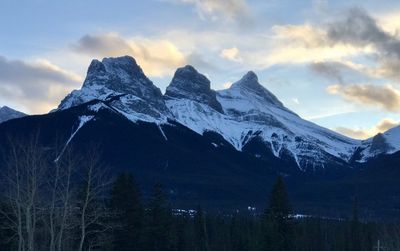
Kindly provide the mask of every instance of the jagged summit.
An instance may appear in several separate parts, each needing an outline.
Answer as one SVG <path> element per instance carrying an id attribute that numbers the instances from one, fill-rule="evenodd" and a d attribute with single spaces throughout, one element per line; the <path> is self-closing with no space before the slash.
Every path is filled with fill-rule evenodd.
<path id="1" fill-rule="evenodd" d="M 93 60 L 88 69 L 87 76 L 82 87 L 98 85 L 106 87 L 111 90 L 122 93 L 129 93 L 141 96 L 143 89 L 139 87 L 144 87 L 146 88 L 155 95 L 162 96 L 161 91 L 156 87 L 153 84 L 145 75 L 140 67 L 136 62 L 135 59 L 129 56 L 122 56 L 124 57 L 108 58 L 104 58 L 101 62 L 97 60 Z"/>
<path id="2" fill-rule="evenodd" d="M 204 75 L 198 72 L 194 67 L 190 65 L 186 65 L 185 67 L 178 68 L 175 73 L 170 85 L 166 88 L 166 95 L 174 97 L 175 96 L 179 96 L 187 94 L 192 91 L 200 91 L 201 93 L 206 92 L 210 90 L 210 80 Z"/>
<path id="3" fill-rule="evenodd" d="M 121 97 L 113 102 L 114 108 L 118 109 L 130 116 L 133 113 L 154 117 L 157 119 L 164 119 L 168 112 L 160 89 L 153 84 L 146 76 L 133 57 L 127 56 L 113 58 L 105 58 L 101 61 L 97 60 L 92 61 L 88 69 L 86 78 L 82 87 L 80 90 L 75 90 L 68 95 L 59 105 L 58 109 L 65 109 L 96 99 L 103 100 L 107 100 L 113 97 Z"/>
<path id="4" fill-rule="evenodd" d="M 89 76 L 93 76 L 101 74 L 110 73 L 114 72 L 119 74 L 124 73 L 134 78 L 141 77 L 145 77 L 144 73 L 133 57 L 129 56 L 122 56 L 120 57 L 113 57 L 103 58 L 101 62 L 97 59 L 93 59 L 88 69 L 87 74 Z"/>
<path id="5" fill-rule="evenodd" d="M 132 57 L 125 56 L 116 58 L 105 58 L 101 61 L 93 60 L 88 70 L 87 76 L 82 88 L 71 93 L 60 104 L 59 109 L 66 109 L 95 99 L 100 100 L 103 105 L 123 115 L 132 121 L 144 121 L 160 125 L 173 121 L 179 123 L 201 135 L 207 132 L 214 132 L 220 135 L 235 148 L 239 151 L 247 151 L 251 145 L 260 142 L 263 149 L 276 157 L 290 159 L 303 171 L 310 170 L 324 169 L 326 165 L 334 163 L 341 165 L 351 160 L 364 162 L 380 153 L 392 153 L 400 149 L 400 144 L 397 143 L 400 133 L 394 130 L 389 134 L 369 140 L 363 142 L 351 139 L 305 120 L 284 106 L 275 95 L 261 85 L 257 76 L 254 72 L 250 71 L 228 89 L 217 91 L 212 90 L 210 80 L 204 75 L 200 73 L 192 66 L 188 65 L 177 69 L 170 84 L 166 89 L 165 95 L 147 78 L 140 67 Z M 352 158 L 357 148 L 361 157 L 357 159 Z M 258 147 L 252 154 L 259 156 L 261 151 Z"/>
<path id="6" fill-rule="evenodd" d="M 172 80 L 170 84 L 167 88 L 165 94 L 166 98 L 187 99 L 199 102 L 208 105 L 214 109 L 219 112 L 223 112 L 221 105 L 217 100 L 215 91 L 211 89 L 210 85 L 210 81 L 207 77 L 200 73 L 192 66 L 187 65 L 184 67 L 180 68 L 176 71 Z"/>
<path id="7" fill-rule="evenodd" d="M 100 61 L 96 59 L 93 59 L 89 66 L 87 71 L 87 75 L 86 79 L 88 79 L 90 77 L 95 77 L 98 75 L 103 75 L 107 72 L 106 71 L 104 64 Z"/>
<path id="8" fill-rule="evenodd" d="M 255 72 L 251 71 L 248 71 L 241 79 L 242 83 L 247 83 L 251 84 L 252 83 L 259 84 L 258 81 L 258 77 Z"/>

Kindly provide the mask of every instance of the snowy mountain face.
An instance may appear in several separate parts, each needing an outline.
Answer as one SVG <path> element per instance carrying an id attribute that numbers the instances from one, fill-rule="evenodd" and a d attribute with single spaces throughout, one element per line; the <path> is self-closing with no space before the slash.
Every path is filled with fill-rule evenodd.
<path id="1" fill-rule="evenodd" d="M 389 130 L 384 133 L 380 133 L 373 137 L 369 139 L 362 141 L 360 148 L 361 149 L 359 162 L 365 162 L 372 158 L 376 157 L 382 154 L 392 154 L 400 150 L 400 125 Z"/>
<path id="2" fill-rule="evenodd" d="M 165 121 L 168 115 L 168 111 L 165 105 L 161 91 L 148 79 L 132 57 L 127 56 L 116 58 L 104 58 L 101 62 L 97 60 L 93 60 L 88 70 L 87 75 L 82 88 L 71 93 L 62 101 L 58 108 L 62 110 L 96 99 L 108 101 L 113 108 L 133 120 L 158 121 Z"/>
<path id="3" fill-rule="evenodd" d="M 202 102 L 189 96 L 167 100 L 167 105 L 176 120 L 202 135 L 206 131 L 213 131 L 219 133 L 239 151 L 243 149 L 253 138 L 261 139 L 273 154 L 278 157 L 289 154 L 301 170 L 323 168 L 334 157 L 347 161 L 351 158 L 358 142 L 323 128 L 304 120 L 288 109 L 271 93 L 260 84 L 257 77 L 253 72 L 249 72 L 242 79 L 235 83 L 228 89 L 217 92 L 217 100 L 223 109 L 222 113 Z"/>
<path id="4" fill-rule="evenodd" d="M 10 108 L 6 106 L 4 106 L 0 108 L 0 123 L 4 122 L 8 120 L 23 117 L 27 115 L 23 113 Z"/>
<path id="5" fill-rule="evenodd" d="M 87 76 L 82 88 L 71 93 L 59 105 L 58 109 L 63 110 L 95 99 L 100 100 L 107 105 L 107 109 L 111 109 L 122 114 L 133 122 L 142 121 L 160 124 L 166 123 L 170 120 L 176 121 L 201 135 L 208 131 L 220 134 L 223 138 L 239 151 L 243 151 L 247 145 L 256 140 L 262 143 L 264 148 L 279 158 L 291 158 L 301 171 L 321 170 L 335 162 L 349 163 L 354 160 L 355 151 L 362 156 L 354 161 L 365 162 L 370 158 L 383 153 L 392 153 L 400 150 L 400 128 L 390 130 L 386 133 L 364 141 L 354 140 L 307 121 L 285 107 L 275 96 L 259 83 L 257 76 L 254 72 L 249 72 L 227 90 L 215 91 L 210 88 L 210 81 L 190 65 L 178 69 L 164 95 L 144 74 L 133 58 L 127 56 L 117 58 L 106 58 L 101 61 L 93 60 L 88 70 Z M 95 111 L 101 109 L 105 105 L 94 105 L 91 109 Z M 250 153 L 257 157 L 263 157 L 257 150 Z"/>

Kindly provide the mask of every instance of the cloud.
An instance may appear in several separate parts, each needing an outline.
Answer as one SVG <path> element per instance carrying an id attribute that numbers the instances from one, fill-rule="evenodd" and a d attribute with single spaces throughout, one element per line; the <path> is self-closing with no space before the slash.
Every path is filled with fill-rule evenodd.
<path id="1" fill-rule="evenodd" d="M 117 34 L 111 33 L 106 34 L 94 35 L 89 34 L 82 37 L 77 43 L 72 45 L 73 51 L 99 58 L 105 57 L 127 55 L 131 55 L 139 62 L 145 73 L 151 76 L 160 77 L 172 75 L 175 69 L 185 64 L 187 60 L 181 51 L 170 41 L 163 39 L 150 39 L 137 37 L 132 39 L 125 39 Z"/>
<path id="2" fill-rule="evenodd" d="M 400 81 L 400 40 L 397 35 L 399 26 L 395 24 L 399 19 L 393 15 L 389 17 L 382 16 L 383 22 L 372 17 L 365 11 L 359 8 L 352 8 L 342 15 L 343 17 L 327 24 L 315 24 L 307 23 L 299 25 L 278 25 L 273 27 L 272 48 L 269 54 L 264 53 L 261 61 L 267 66 L 279 63 L 294 63 L 301 64 L 306 63 L 327 62 L 331 61 L 340 62 L 346 62 L 347 67 L 351 63 L 360 67 L 352 68 L 367 76 L 377 78 L 388 78 L 397 82 Z M 365 65 L 359 65 L 361 61 Z M 337 73 L 334 74 L 338 77 Z"/>
<path id="3" fill-rule="evenodd" d="M 90 35 L 88 34 L 79 39 L 77 43 L 72 46 L 76 51 L 91 54 L 113 55 L 126 54 L 132 53 L 132 49 L 128 43 L 128 42 L 123 39 L 116 34 L 110 33 L 109 34 L 99 35 Z"/>
<path id="4" fill-rule="evenodd" d="M 386 79 L 382 77 L 382 73 L 383 69 L 379 69 L 371 67 L 367 64 L 358 63 L 347 60 L 341 61 L 333 61 L 317 62 L 309 64 L 312 71 L 329 80 L 335 81 L 341 84 L 345 84 L 355 82 L 361 82 Z"/>
<path id="5" fill-rule="evenodd" d="M 344 127 L 338 127 L 334 129 L 334 130 L 349 137 L 357 139 L 366 139 L 372 136 L 368 130 L 360 129 L 356 129 Z"/>
<path id="6" fill-rule="evenodd" d="M 363 10 L 358 8 L 352 8 L 344 19 L 330 24 L 327 30 L 327 35 L 331 43 L 335 44 L 339 43 L 349 45 L 360 47 L 372 46 L 376 50 L 379 66 L 378 72 L 384 77 L 400 80 L 400 71 L 398 70 L 400 67 L 400 40 L 394 35 L 386 31 L 381 27 L 378 24 L 377 20 L 376 20 Z"/>
<path id="7" fill-rule="evenodd" d="M 398 34 L 398 32 L 400 29 L 400 12 L 398 11 L 393 11 L 380 16 L 378 20 L 377 21 L 379 26 L 381 27 L 387 32 L 391 34 Z"/>
<path id="8" fill-rule="evenodd" d="M 39 60 L 35 62 L 28 62 L 20 60 L 9 60 L 4 57 L 0 56 L 0 97 L 8 102 L 21 104 L 28 113 L 40 113 L 47 112 L 56 106 L 59 101 L 75 86 L 83 80 L 80 77 L 61 68 L 45 60 Z"/>
<path id="9" fill-rule="evenodd" d="M 376 72 L 369 69 L 365 66 L 361 64 L 354 63 L 350 61 L 326 61 L 324 62 L 315 62 L 310 64 L 310 68 L 312 72 L 317 74 L 337 84 L 339 83 L 344 85 L 349 83 L 370 81 L 372 77 L 377 79 Z"/>
<path id="10" fill-rule="evenodd" d="M 253 50 L 251 57 L 251 61 L 256 63 L 264 67 L 268 67 L 277 64 L 305 64 L 317 62 L 332 61 L 342 61 L 349 57 L 371 52 L 369 47 L 361 48 L 351 45 L 337 43 L 335 44 L 330 42 L 326 30 L 321 27 L 309 24 L 303 24 L 301 25 L 277 25 L 272 28 L 272 35 L 259 46 L 264 46 L 268 45 L 269 48 L 263 50 Z"/>
<path id="11" fill-rule="evenodd" d="M 395 121 L 395 120 L 387 118 L 386 118 L 382 120 L 378 123 L 378 124 L 371 128 L 364 129 L 362 128 L 355 129 L 353 128 L 341 127 L 335 128 L 335 132 L 336 131 L 343 134 L 353 138 L 362 139 L 366 139 L 374 136 L 379 133 L 382 133 L 392 128 L 400 125 L 400 123 Z"/>
<path id="12" fill-rule="evenodd" d="M 231 47 L 233 48 L 224 49 L 221 51 L 220 56 L 225 59 L 236 62 L 242 62 L 242 58 L 239 55 L 239 49 L 236 47 Z"/>
<path id="13" fill-rule="evenodd" d="M 225 82 L 223 85 L 224 90 L 225 89 L 229 89 L 232 85 L 234 83 L 227 81 L 229 82 Z"/>
<path id="14" fill-rule="evenodd" d="M 272 27 L 272 31 L 274 32 L 274 39 L 278 41 L 285 41 L 292 47 L 298 47 L 313 48 L 326 46 L 328 42 L 327 34 L 325 30 L 313 25 L 309 24 L 303 24 L 301 25 L 277 25 Z"/>
<path id="15" fill-rule="evenodd" d="M 400 91 L 396 90 L 390 85 L 382 86 L 378 86 L 366 84 L 362 84 L 358 85 L 332 85 L 327 88 L 327 91 L 331 94 L 336 94 L 342 96 L 346 100 L 356 103 L 364 105 L 373 106 L 379 106 L 384 109 L 388 111 L 395 112 L 400 111 Z"/>
<path id="16" fill-rule="evenodd" d="M 219 68 L 208 60 L 205 59 L 202 55 L 203 54 L 193 53 L 192 53 L 187 56 L 186 57 L 186 64 L 192 65 L 201 70 L 208 71 L 219 71 Z"/>
<path id="17" fill-rule="evenodd" d="M 388 119 L 384 119 L 377 124 L 376 129 L 380 132 L 384 132 L 390 129 L 399 125 L 399 122 L 394 121 L 396 120 Z"/>
<path id="18" fill-rule="evenodd" d="M 229 21 L 234 21 L 240 23 L 248 23 L 250 18 L 250 10 L 245 0 L 178 0 L 178 2 L 194 5 L 198 14 L 199 14 L 200 18 L 205 19 L 210 18 L 213 20 L 219 20 L 222 18 Z"/>
<path id="19" fill-rule="evenodd" d="M 329 93 L 342 96 L 345 100 L 363 105 L 378 106 L 385 110 L 392 111 L 400 111 L 400 92 L 391 85 L 382 86 L 382 82 L 390 82 L 396 85 L 400 80 L 400 40 L 396 33 L 392 33 L 386 28 L 381 27 L 382 23 L 387 23 L 388 21 L 380 22 L 361 9 L 357 8 L 352 8 L 340 18 L 327 24 L 310 24 L 274 26 L 272 40 L 275 45 L 273 51 L 259 61 L 268 66 L 276 64 L 309 64 L 312 72 L 324 77 L 332 82 L 328 89 Z M 356 83 L 370 83 L 368 84 L 354 84 Z M 392 17 L 391 20 L 399 20 Z"/>
<path id="20" fill-rule="evenodd" d="M 296 104 L 297 105 L 301 104 L 300 103 L 300 102 L 298 98 L 292 98 L 292 102 Z"/>
<path id="21" fill-rule="evenodd" d="M 318 74 L 334 81 L 338 83 L 343 84 L 344 83 L 343 76 L 343 71 L 347 69 L 347 68 L 344 64 L 337 62 L 319 62 L 315 63 L 311 63 L 310 67 L 313 72 L 318 73 Z"/>
<path id="22" fill-rule="evenodd" d="M 286 25 L 274 26 L 251 36 L 238 36 L 238 34 L 228 30 L 222 31 L 196 31 L 174 30 L 165 32 L 163 36 L 174 43 L 185 51 L 197 51 L 212 58 L 212 62 L 218 62 L 216 56 L 238 60 L 242 62 L 243 71 L 250 69 L 265 69 L 274 65 L 285 64 L 306 64 L 330 60 L 335 61 L 344 61 L 347 57 L 354 56 L 370 52 L 370 48 L 358 48 L 354 46 L 339 44 L 333 45 L 328 42 L 327 33 L 324 29 L 308 24 L 302 25 Z M 226 47 L 226 45 L 234 43 L 235 47 Z M 235 52 L 237 48 L 237 55 L 235 58 Z"/>
<path id="23" fill-rule="evenodd" d="M 328 36 L 331 41 L 352 44 L 359 46 L 365 46 L 369 44 L 376 45 L 380 47 L 385 47 L 385 44 L 387 41 L 392 39 L 392 36 L 385 32 L 377 25 L 376 21 L 363 10 L 358 8 L 351 8 L 348 12 L 346 17 L 342 20 L 329 24 L 328 29 Z"/>

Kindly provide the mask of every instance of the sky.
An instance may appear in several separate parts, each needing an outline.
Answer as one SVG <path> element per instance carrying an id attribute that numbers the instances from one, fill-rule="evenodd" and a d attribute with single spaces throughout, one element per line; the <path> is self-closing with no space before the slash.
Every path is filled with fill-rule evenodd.
<path id="1" fill-rule="evenodd" d="M 46 113 L 56 107 L 63 98 L 74 89 L 80 89 L 91 60 L 97 58 L 132 55 L 150 78 L 163 92 L 171 80 L 176 69 L 189 63 L 210 79 L 212 88 L 218 90 L 227 88 L 251 69 L 258 75 L 260 83 L 277 96 L 287 107 L 306 119 L 351 137 L 364 139 L 398 125 L 400 121 L 400 0 L 334 0 L 148 0 L 144 1 L 130 0 L 0 0 L 0 107 L 6 105 L 30 114 Z"/>

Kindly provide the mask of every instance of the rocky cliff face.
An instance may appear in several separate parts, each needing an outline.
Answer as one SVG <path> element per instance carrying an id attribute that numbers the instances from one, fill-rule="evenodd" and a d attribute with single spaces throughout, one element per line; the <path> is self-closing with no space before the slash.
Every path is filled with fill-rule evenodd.
<path id="1" fill-rule="evenodd" d="M 196 102 L 207 105 L 217 111 L 223 113 L 221 105 L 217 100 L 215 91 L 210 88 L 210 82 L 204 75 L 199 73 L 196 69 L 189 65 L 178 69 L 175 74 L 170 84 L 167 88 L 165 94 L 166 98 L 185 99 L 196 101 Z"/>
<path id="2" fill-rule="evenodd" d="M 65 109 L 96 99 L 107 101 L 116 109 L 133 120 L 137 119 L 140 120 L 165 121 L 168 112 L 161 92 L 145 75 L 140 67 L 132 57 L 126 56 L 117 58 L 106 58 L 101 61 L 93 60 L 88 69 L 87 75 L 81 90 L 76 90 L 69 94 L 59 105 L 58 109 Z"/>

